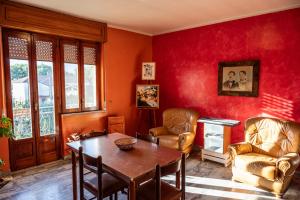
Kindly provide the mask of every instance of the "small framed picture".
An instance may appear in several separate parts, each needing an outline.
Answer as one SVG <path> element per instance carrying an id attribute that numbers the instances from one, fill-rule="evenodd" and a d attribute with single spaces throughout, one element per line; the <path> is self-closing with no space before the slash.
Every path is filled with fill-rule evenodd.
<path id="1" fill-rule="evenodd" d="M 138 84 L 136 87 L 136 102 L 137 108 L 143 109 L 154 109 L 159 108 L 159 85 L 150 84 L 148 85 L 144 85 Z"/>
<path id="2" fill-rule="evenodd" d="M 142 80 L 155 80 L 155 71 L 156 71 L 155 67 L 156 67 L 154 62 L 143 62 L 142 65 Z"/>
<path id="3" fill-rule="evenodd" d="M 255 60 L 250 61 L 228 62 L 220 62 L 218 67 L 218 95 L 229 96 L 242 96 L 257 97 L 258 95 L 259 68 L 259 61 Z"/>

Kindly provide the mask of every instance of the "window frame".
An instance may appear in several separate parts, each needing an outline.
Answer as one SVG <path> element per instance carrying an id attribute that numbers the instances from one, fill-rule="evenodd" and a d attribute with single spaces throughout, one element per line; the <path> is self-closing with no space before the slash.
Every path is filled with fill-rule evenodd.
<path id="1" fill-rule="evenodd" d="M 81 91 L 82 96 L 81 101 L 82 105 L 82 111 L 92 111 L 99 110 L 100 108 L 100 103 L 101 99 L 100 96 L 101 92 L 100 91 L 101 75 L 100 56 L 101 52 L 100 51 L 99 45 L 98 43 L 86 42 L 82 41 L 80 47 L 81 59 L 82 63 L 81 68 Z M 96 106 L 92 107 L 85 107 L 85 87 L 84 76 L 85 78 L 84 69 L 84 47 L 91 47 L 95 48 L 96 52 L 96 61 L 95 65 L 96 69 Z"/>
<path id="2" fill-rule="evenodd" d="M 93 111 L 101 111 L 101 101 L 102 103 L 101 96 L 101 84 L 102 80 L 101 69 L 101 43 L 97 42 L 93 42 L 73 39 L 61 39 L 60 42 L 61 67 L 61 78 L 62 112 L 65 113 L 75 113 Z M 78 49 L 78 56 L 77 60 L 78 66 L 78 93 L 79 107 L 77 108 L 66 109 L 65 77 L 64 48 L 64 44 L 76 45 Z M 84 47 L 94 47 L 96 50 L 96 102 L 96 106 L 92 107 L 85 107 L 85 94 L 84 73 Z"/>

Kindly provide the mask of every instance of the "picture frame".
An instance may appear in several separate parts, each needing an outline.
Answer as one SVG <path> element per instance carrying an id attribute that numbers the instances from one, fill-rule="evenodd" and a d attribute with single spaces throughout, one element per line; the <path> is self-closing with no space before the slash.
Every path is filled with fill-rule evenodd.
<path id="1" fill-rule="evenodd" d="M 158 109 L 159 107 L 159 85 L 155 84 L 137 84 L 136 87 L 136 105 L 138 109 Z"/>
<path id="2" fill-rule="evenodd" d="M 156 65 L 155 62 L 143 62 L 142 65 L 142 80 L 155 80 L 156 69 Z"/>
<path id="3" fill-rule="evenodd" d="M 220 62 L 218 66 L 218 96 L 239 96 L 256 97 L 258 96 L 259 76 L 259 70 L 260 62 L 257 60 L 247 60 L 249 61 L 226 62 Z"/>

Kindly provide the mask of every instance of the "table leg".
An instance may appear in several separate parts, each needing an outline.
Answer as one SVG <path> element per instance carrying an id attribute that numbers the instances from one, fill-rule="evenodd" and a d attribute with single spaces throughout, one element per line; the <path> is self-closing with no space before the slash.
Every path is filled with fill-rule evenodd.
<path id="1" fill-rule="evenodd" d="M 77 170 L 76 163 L 76 156 L 74 151 L 72 151 L 72 178 L 73 194 L 73 200 L 77 200 L 77 181 L 76 168 Z"/>
<path id="2" fill-rule="evenodd" d="M 136 200 L 136 185 L 135 181 L 130 181 L 129 190 L 129 195 L 128 193 L 129 197 L 129 200 Z"/>
<path id="3" fill-rule="evenodd" d="M 176 188 L 180 189 L 180 171 L 179 171 L 177 172 L 176 173 Z"/>

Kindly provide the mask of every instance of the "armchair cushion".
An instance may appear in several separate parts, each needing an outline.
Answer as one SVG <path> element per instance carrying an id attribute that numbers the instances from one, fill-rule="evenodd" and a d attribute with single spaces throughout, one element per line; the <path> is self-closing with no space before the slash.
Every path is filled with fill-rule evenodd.
<path id="1" fill-rule="evenodd" d="M 251 153 L 252 151 L 252 145 L 249 143 L 245 143 L 246 142 L 242 143 L 238 143 L 230 145 L 228 148 L 230 154 L 232 159 L 233 159 L 238 155 L 247 153 Z"/>
<path id="2" fill-rule="evenodd" d="M 269 180 L 275 180 L 276 176 L 276 158 L 266 155 L 254 153 L 244 153 L 246 154 L 241 154 L 236 156 L 235 158 L 234 167 L 248 172 L 255 175 L 265 178 Z"/>
<path id="3" fill-rule="evenodd" d="M 162 135 L 166 135 L 170 134 L 166 128 L 164 127 L 155 127 L 157 128 L 153 128 L 149 129 L 149 134 L 155 137 Z"/>

